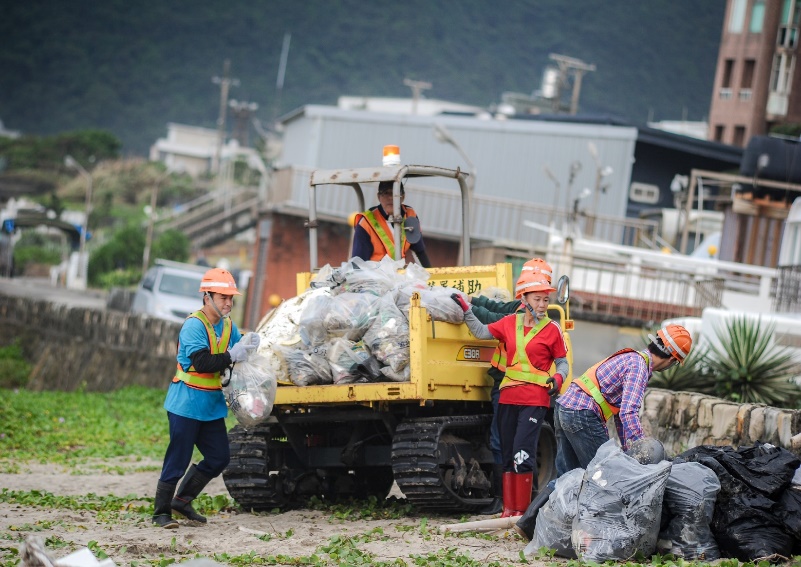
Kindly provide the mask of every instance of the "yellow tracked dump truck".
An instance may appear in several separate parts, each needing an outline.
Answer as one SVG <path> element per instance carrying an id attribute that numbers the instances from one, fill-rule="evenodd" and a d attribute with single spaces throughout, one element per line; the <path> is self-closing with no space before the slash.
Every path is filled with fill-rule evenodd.
<path id="1" fill-rule="evenodd" d="M 238 424 L 229 432 L 231 463 L 222 475 L 229 493 L 243 509 L 259 511 L 296 506 L 312 495 L 330 499 L 352 496 L 386 498 L 395 481 L 404 495 L 418 510 L 457 513 L 475 513 L 492 505 L 493 461 L 489 440 L 492 406 L 489 399 L 492 381 L 487 372 L 497 342 L 475 339 L 465 325 L 433 321 L 417 295 L 412 295 L 409 312 L 410 381 L 278 387 L 273 411 L 268 421 L 247 431 Z M 400 211 L 400 182 L 408 183 L 425 177 L 457 180 L 461 193 L 463 221 L 469 217 L 469 196 L 463 171 L 410 165 L 313 172 L 310 185 L 310 214 L 311 272 L 298 275 L 298 294 L 305 292 L 317 267 L 316 200 L 318 193 L 335 184 L 354 187 L 361 211 L 365 209 L 362 184 L 394 181 L 394 211 Z M 452 287 L 471 293 L 492 287 L 513 290 L 514 283 L 511 263 L 471 267 L 468 223 L 463 222 L 462 266 L 430 269 L 429 285 Z M 551 425 L 543 425 L 537 456 L 540 488 L 555 476 L 556 443 Z M 562 278 L 557 286 L 559 303 L 549 306 L 549 314 L 566 332 L 573 328 L 569 318 L 567 278 Z M 404 226 L 399 216 L 394 224 L 396 243 Z M 565 332 L 569 361 L 572 357 L 569 334 Z"/>

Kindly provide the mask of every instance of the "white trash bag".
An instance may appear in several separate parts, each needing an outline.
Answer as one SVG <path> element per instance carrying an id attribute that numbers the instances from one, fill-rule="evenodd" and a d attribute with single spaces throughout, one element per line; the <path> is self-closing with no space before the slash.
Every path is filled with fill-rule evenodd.
<path id="1" fill-rule="evenodd" d="M 268 360 L 262 356 L 253 354 L 247 360 L 236 363 L 224 380 L 223 391 L 227 404 L 239 423 L 247 429 L 265 421 L 271 414 L 276 394 L 277 382 Z"/>

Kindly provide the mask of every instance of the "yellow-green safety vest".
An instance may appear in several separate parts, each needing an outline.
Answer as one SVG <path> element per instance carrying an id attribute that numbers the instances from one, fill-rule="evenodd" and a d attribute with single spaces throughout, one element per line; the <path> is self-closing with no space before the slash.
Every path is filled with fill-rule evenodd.
<path id="1" fill-rule="evenodd" d="M 549 373 L 532 366 L 528 358 L 525 347 L 550 321 L 549 317 L 543 316 L 528 333 L 524 335 L 524 313 L 517 313 L 516 318 L 516 353 L 511 365 L 507 367 L 504 377 L 500 385 L 501 389 L 507 387 L 520 385 L 521 382 L 538 385 L 546 387 Z"/>
<path id="2" fill-rule="evenodd" d="M 650 358 L 645 354 L 630 348 L 626 348 L 620 350 L 589 368 L 585 373 L 573 381 L 586 393 L 592 397 L 601 410 L 605 421 L 614 415 L 618 415 L 620 408 L 612 405 L 605 399 L 601 391 L 596 373 L 599 366 L 609 360 L 619 355 L 631 352 L 635 352 L 642 357 L 650 369 Z"/>
<path id="3" fill-rule="evenodd" d="M 181 381 L 191 388 L 208 391 L 222 390 L 220 372 L 210 373 L 205 373 L 197 372 L 192 365 L 187 371 L 184 371 L 179 362 L 173 382 Z M 187 318 L 197 318 L 203 323 L 208 335 L 211 355 L 221 354 L 227 350 L 231 335 L 232 329 L 232 323 L 231 319 L 227 317 L 223 319 L 223 328 L 222 335 L 218 340 L 213 327 L 203 312 L 199 310 L 189 315 Z"/>

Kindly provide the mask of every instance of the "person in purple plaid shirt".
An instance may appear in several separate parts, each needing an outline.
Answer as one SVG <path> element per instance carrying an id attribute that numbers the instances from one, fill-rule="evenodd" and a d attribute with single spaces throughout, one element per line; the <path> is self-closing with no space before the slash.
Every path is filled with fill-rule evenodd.
<path id="1" fill-rule="evenodd" d="M 554 413 L 554 421 L 557 444 L 557 477 L 576 468 L 586 468 L 600 446 L 610 438 L 606 422 L 613 416 L 619 438 L 625 450 L 635 441 L 644 437 L 639 414 L 647 385 L 654 371 L 663 371 L 678 363 L 683 363 L 692 348 L 691 334 L 681 325 L 666 325 L 649 337 L 650 343 L 645 350 L 623 349 L 593 366 L 582 375 L 572 381 L 566 392 L 557 398 Z"/>

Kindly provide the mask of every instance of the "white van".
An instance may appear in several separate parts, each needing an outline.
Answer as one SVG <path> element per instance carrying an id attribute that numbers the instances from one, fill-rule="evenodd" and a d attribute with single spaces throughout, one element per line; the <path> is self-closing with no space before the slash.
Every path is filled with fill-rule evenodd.
<path id="1" fill-rule="evenodd" d="M 132 313 L 140 313 L 176 322 L 182 323 L 189 314 L 202 308 L 202 296 L 199 290 L 202 276 L 210 268 L 196 265 L 157 259 L 154 266 L 148 270 L 139 285 L 133 299 L 131 309 Z"/>

